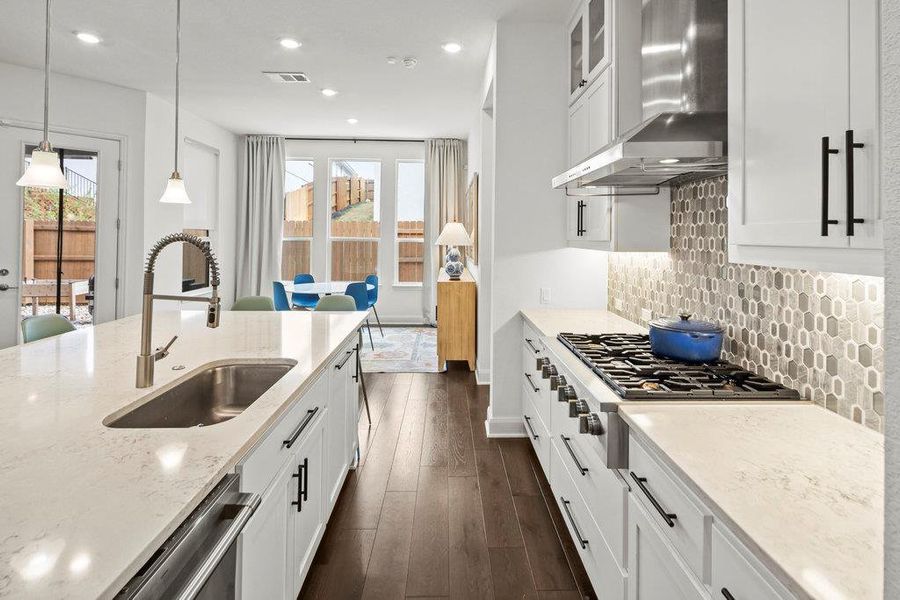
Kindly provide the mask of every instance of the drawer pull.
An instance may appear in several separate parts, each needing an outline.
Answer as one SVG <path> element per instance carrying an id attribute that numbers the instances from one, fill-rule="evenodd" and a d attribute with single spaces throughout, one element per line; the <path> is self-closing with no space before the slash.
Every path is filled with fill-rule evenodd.
<path id="1" fill-rule="evenodd" d="M 651 493 L 645 484 L 647 482 L 647 478 L 643 477 L 639 477 L 632 471 L 629 473 L 634 480 L 649 500 L 653 506 L 659 513 L 670 528 L 675 526 L 676 513 L 667 513 Z"/>
<path id="2" fill-rule="evenodd" d="M 308 410 L 305 417 L 294 432 L 292 434 L 289 439 L 283 441 L 283 447 L 290 449 L 319 410 L 319 406 L 313 409 Z"/>
<path id="3" fill-rule="evenodd" d="M 529 345 L 531 349 L 535 354 L 539 354 L 541 350 L 537 348 L 533 343 L 531 339 L 527 338 L 525 338 L 525 342 Z"/>
<path id="4" fill-rule="evenodd" d="M 539 437 L 539 435 L 535 433 L 533 428 L 531 424 L 531 417 L 524 415 L 524 418 L 527 426 L 533 439 L 537 440 Z"/>
<path id="5" fill-rule="evenodd" d="M 728 600 L 736 600 L 736 598 L 729 592 L 727 588 L 723 587 L 721 591 L 722 596 Z"/>
<path id="6" fill-rule="evenodd" d="M 854 141 L 854 130 L 848 130 L 845 132 L 846 152 L 846 158 L 845 162 L 846 170 L 846 175 L 845 180 L 846 186 L 847 216 L 847 228 L 846 235 L 850 237 L 855 236 L 854 225 L 865 223 L 865 219 L 855 217 L 855 206 L 854 193 L 855 189 L 854 172 L 854 149 L 864 148 L 865 144 Z"/>
<path id="7" fill-rule="evenodd" d="M 532 379 L 531 375 L 526 372 L 527 373 L 524 373 L 525 378 L 527 379 L 532 388 L 534 392 L 539 392 L 540 388 L 539 387 L 535 385 L 534 381 Z"/>
<path id="8" fill-rule="evenodd" d="M 588 473 L 588 468 L 583 467 L 580 462 L 573 450 L 570 444 L 570 439 L 564 435 L 560 435 L 561 439 L 569 453 L 573 461 L 583 477 L 585 475 Z"/>
<path id="9" fill-rule="evenodd" d="M 355 350 L 348 350 L 343 360 L 343 361 L 336 365 L 335 364 L 335 369 L 338 370 L 342 369 L 344 365 L 345 365 L 352 355 L 354 351 Z"/>
<path id="10" fill-rule="evenodd" d="M 560 499 L 563 505 L 564 510 L 571 525 L 577 539 L 582 549 L 586 549 L 589 543 L 589 541 L 583 538 L 571 513 L 569 506 L 570 502 L 560 495 Z"/>

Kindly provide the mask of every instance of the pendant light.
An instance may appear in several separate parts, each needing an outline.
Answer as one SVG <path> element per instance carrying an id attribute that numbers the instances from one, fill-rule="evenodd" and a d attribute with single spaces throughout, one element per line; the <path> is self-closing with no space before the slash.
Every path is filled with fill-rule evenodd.
<path id="1" fill-rule="evenodd" d="M 20 179 L 15 183 L 21 187 L 35 187 L 66 190 L 68 186 L 66 178 L 61 169 L 58 155 L 52 148 L 49 141 L 49 86 L 50 64 L 50 8 L 51 0 L 46 0 L 45 47 L 45 60 L 43 134 L 43 139 L 37 149 L 32 151 L 31 162 Z"/>
<path id="2" fill-rule="evenodd" d="M 176 47 L 175 80 L 175 136 L 174 169 L 169 179 L 164 193 L 160 199 L 160 203 L 185 204 L 191 204 L 182 179 L 178 170 L 179 124 L 179 112 L 180 74 L 179 70 L 180 64 L 181 18 L 181 0 L 176 0 Z"/>

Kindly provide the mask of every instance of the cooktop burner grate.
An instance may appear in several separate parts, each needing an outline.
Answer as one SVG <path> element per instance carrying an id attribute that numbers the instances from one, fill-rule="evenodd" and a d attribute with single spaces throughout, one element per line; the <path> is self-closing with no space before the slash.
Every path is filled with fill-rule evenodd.
<path id="1" fill-rule="evenodd" d="M 557 338 L 622 398 L 639 400 L 666 399 L 700 400 L 705 399 L 799 399 L 799 393 L 725 361 L 700 364 L 686 363 L 656 356 L 650 351 L 649 336 L 636 334 L 584 334 L 560 333 Z"/>

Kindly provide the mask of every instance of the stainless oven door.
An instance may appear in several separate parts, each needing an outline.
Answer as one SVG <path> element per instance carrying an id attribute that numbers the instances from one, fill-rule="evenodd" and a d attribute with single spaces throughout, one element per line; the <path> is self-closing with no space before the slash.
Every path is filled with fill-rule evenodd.
<path id="1" fill-rule="evenodd" d="M 238 537 L 260 502 L 259 494 L 239 493 L 239 475 L 232 474 L 225 477 L 118 594 L 115 598 L 125 600 L 179 600 L 208 599 L 227 600 L 236 598 L 237 543 Z"/>

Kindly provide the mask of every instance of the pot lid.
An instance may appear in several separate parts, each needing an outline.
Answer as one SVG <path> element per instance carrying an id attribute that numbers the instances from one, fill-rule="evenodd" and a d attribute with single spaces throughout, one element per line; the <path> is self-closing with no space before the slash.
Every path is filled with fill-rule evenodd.
<path id="1" fill-rule="evenodd" d="M 682 313 L 677 317 L 663 317 L 650 322 L 650 326 L 655 328 L 680 332 L 707 333 L 724 333 L 724 328 L 716 322 L 698 319 L 692 319 L 690 314 L 686 313 Z"/>

